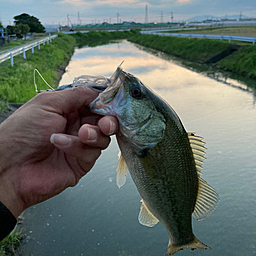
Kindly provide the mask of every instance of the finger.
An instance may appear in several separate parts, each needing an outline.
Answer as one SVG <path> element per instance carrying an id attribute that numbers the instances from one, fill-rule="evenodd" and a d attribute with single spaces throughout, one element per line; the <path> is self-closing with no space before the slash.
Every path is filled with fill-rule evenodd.
<path id="1" fill-rule="evenodd" d="M 98 93 L 86 87 L 77 87 L 77 88 L 61 91 L 49 92 L 41 93 L 37 95 L 37 99 L 41 101 L 42 105 L 47 105 L 53 107 L 53 112 L 56 112 L 64 116 L 77 110 L 83 107 L 88 106 L 90 102 L 91 102 L 97 97 Z"/>
<path id="2" fill-rule="evenodd" d="M 91 147 L 85 144 L 76 136 L 69 135 L 63 134 L 52 134 L 50 139 L 51 143 L 55 145 L 57 148 L 71 156 L 76 157 L 79 161 L 89 165 L 95 162 L 100 155 L 101 153 L 101 149 L 96 147 Z"/>
<path id="3" fill-rule="evenodd" d="M 103 134 L 107 135 L 111 135 L 115 134 L 118 130 L 118 121 L 115 117 L 111 116 L 104 116 L 99 120 L 98 125 Z"/>
<path id="4" fill-rule="evenodd" d="M 105 135 L 101 132 L 99 127 L 87 124 L 85 124 L 79 129 L 78 134 L 78 135 L 81 141 L 86 144 L 90 146 L 97 147 L 101 149 L 106 149 L 110 142 L 110 137 Z"/>

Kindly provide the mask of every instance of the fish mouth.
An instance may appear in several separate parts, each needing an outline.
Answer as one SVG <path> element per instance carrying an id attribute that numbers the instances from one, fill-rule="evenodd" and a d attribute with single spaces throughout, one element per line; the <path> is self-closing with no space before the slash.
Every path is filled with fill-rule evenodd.
<path id="1" fill-rule="evenodd" d="M 121 85 L 124 83 L 125 77 L 125 72 L 123 72 L 120 65 L 110 79 L 111 81 L 110 85 L 102 92 L 99 95 L 96 99 L 89 104 L 89 108 L 95 113 L 101 114 L 103 115 L 112 114 L 112 110 L 108 104 L 109 103 L 114 99 L 119 90 Z"/>

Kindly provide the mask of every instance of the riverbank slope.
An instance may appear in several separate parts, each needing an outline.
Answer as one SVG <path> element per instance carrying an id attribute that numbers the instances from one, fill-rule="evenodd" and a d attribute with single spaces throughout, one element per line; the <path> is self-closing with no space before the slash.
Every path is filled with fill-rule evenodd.
<path id="1" fill-rule="evenodd" d="M 60 33 L 57 38 L 56 38 L 49 44 L 42 45 L 39 51 L 36 47 L 34 55 L 29 51 L 26 52 L 26 60 L 23 59 L 21 54 L 14 58 L 14 66 L 12 67 L 8 60 L 0 64 L 0 99 L 2 102 L 15 102 L 22 103 L 27 101 L 31 98 L 36 95 L 34 84 L 34 69 L 37 69 L 41 73 L 44 78 L 52 87 L 56 87 L 62 75 L 65 71 L 65 69 L 74 51 L 75 43 L 75 38 Z M 39 89 L 46 89 L 48 88 L 38 75 L 36 78 L 36 83 Z"/>
<path id="2" fill-rule="evenodd" d="M 130 41 L 134 43 L 154 49 L 195 63 L 206 63 L 208 60 L 226 50 L 230 47 L 229 43 L 224 41 L 205 39 L 194 39 L 182 38 L 163 36 L 151 35 L 139 34 L 128 39 Z M 228 71 L 250 78 L 255 79 L 256 77 L 256 45 L 246 44 L 242 44 L 239 49 L 235 51 L 231 54 L 227 56 L 225 56 L 220 60 L 215 62 L 214 65 L 219 68 Z"/>

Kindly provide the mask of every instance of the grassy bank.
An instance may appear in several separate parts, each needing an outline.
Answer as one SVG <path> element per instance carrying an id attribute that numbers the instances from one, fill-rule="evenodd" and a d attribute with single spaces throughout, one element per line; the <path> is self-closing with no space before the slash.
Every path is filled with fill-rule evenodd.
<path id="1" fill-rule="evenodd" d="M 134 36 L 139 34 L 139 30 L 133 30 L 129 31 L 115 31 L 111 32 L 101 31 L 95 32 L 97 31 L 91 31 L 87 33 L 82 33 L 78 32 L 72 35 L 76 40 L 76 44 L 79 48 L 85 46 L 93 47 L 96 46 L 109 43 L 112 40 L 116 40 L 127 39 Z"/>
<path id="2" fill-rule="evenodd" d="M 27 59 L 23 61 L 22 55 L 14 56 L 14 66 L 11 68 L 10 61 L 6 61 L 0 64 L 0 101 L 21 102 L 26 102 L 36 94 L 34 86 L 34 76 L 33 78 L 34 69 L 38 69 L 47 82 L 52 86 L 57 86 L 61 75 L 64 71 L 66 66 L 70 59 L 73 53 L 75 44 L 75 39 L 69 35 L 59 34 L 60 35 L 49 44 L 42 45 L 39 51 L 36 47 L 33 55 L 30 50 L 26 52 Z M 36 83 L 40 89 L 46 89 L 47 87 L 42 80 L 37 77 Z"/>
<path id="3" fill-rule="evenodd" d="M 21 243 L 22 238 L 21 236 L 21 232 L 19 231 L 14 231 L 8 235 L 5 239 L 0 242 L 0 256 L 7 256 L 16 255 L 16 251 L 19 247 Z"/>
<path id="4" fill-rule="evenodd" d="M 229 46 L 229 42 L 223 42 L 218 40 L 200 39 L 194 39 L 171 37 L 165 37 L 153 35 L 140 35 L 142 34 L 129 38 L 130 41 L 153 49 L 158 50 L 171 55 L 187 60 L 197 63 L 202 63 L 217 54 L 225 50 Z M 256 78 L 256 45 L 242 45 L 238 51 L 216 63 L 215 65 L 221 68 L 244 76 L 250 78 Z"/>

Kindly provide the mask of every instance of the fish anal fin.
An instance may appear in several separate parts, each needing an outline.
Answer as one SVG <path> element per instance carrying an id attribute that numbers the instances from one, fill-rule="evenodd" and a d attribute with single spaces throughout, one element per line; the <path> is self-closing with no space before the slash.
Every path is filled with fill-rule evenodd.
<path id="1" fill-rule="evenodd" d="M 116 172 L 117 171 L 116 183 L 119 188 L 120 188 L 125 184 L 126 180 L 126 179 L 128 168 L 127 166 L 124 158 L 121 154 L 121 152 L 119 152 L 119 160 L 117 168 Z"/>
<path id="2" fill-rule="evenodd" d="M 199 183 L 198 189 L 198 193 L 196 203 L 194 208 L 193 217 L 198 220 L 200 220 L 204 218 L 210 214 L 215 208 L 219 200 L 219 197 L 217 193 L 214 188 L 211 187 L 206 181 L 199 177 L 198 178 Z"/>
<path id="3" fill-rule="evenodd" d="M 140 209 L 139 218 L 138 216 L 139 223 L 143 225 L 148 227 L 152 227 L 156 225 L 159 221 L 150 211 L 143 200 L 141 200 L 142 203 Z"/>
<path id="4" fill-rule="evenodd" d="M 168 248 L 166 253 L 165 256 L 169 256 L 174 254 L 179 251 L 185 249 L 192 249 L 190 250 L 198 249 L 202 249 L 206 250 L 207 249 L 211 249 L 210 247 L 206 245 L 201 242 L 194 236 L 194 237 L 193 241 L 187 244 L 179 246 L 173 245 L 169 240 Z"/>

